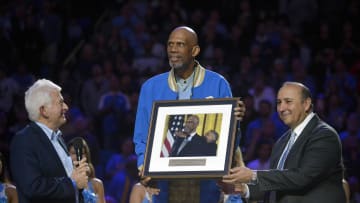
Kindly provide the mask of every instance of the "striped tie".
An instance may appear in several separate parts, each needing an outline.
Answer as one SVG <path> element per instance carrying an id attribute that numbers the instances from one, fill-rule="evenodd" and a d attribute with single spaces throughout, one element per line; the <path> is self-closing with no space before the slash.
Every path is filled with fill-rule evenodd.
<path id="1" fill-rule="evenodd" d="M 284 164 L 289 152 L 295 141 L 296 134 L 297 133 L 293 132 L 292 133 L 286 147 L 285 148 L 285 149 L 282 154 L 282 155 L 279 160 L 277 167 L 277 169 L 282 169 L 284 168 Z"/>
<path id="2" fill-rule="evenodd" d="M 294 132 L 292 132 L 289 140 L 279 160 L 277 167 L 277 169 L 283 169 L 285 161 L 287 157 L 289 152 L 295 141 L 296 133 Z M 269 196 L 269 203 L 275 203 L 276 201 L 276 192 L 274 191 L 270 191 Z"/>

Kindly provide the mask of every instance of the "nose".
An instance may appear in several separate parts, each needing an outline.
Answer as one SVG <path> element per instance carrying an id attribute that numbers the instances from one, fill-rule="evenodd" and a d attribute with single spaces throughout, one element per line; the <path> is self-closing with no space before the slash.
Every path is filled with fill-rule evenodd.
<path id="1" fill-rule="evenodd" d="M 277 104 L 277 110 L 278 112 L 282 112 L 284 110 L 285 106 L 280 102 L 278 103 Z"/>
<path id="2" fill-rule="evenodd" d="M 168 47 L 168 51 L 171 53 L 177 52 L 177 50 L 178 50 L 176 45 L 169 45 Z"/>
<path id="3" fill-rule="evenodd" d="M 63 110 L 68 111 L 68 109 L 69 109 L 67 104 L 65 103 L 63 103 Z"/>

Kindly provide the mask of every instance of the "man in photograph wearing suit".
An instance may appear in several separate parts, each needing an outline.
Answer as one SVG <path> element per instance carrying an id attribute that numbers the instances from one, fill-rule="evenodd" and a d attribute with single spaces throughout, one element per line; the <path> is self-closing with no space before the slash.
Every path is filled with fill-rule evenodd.
<path id="1" fill-rule="evenodd" d="M 197 156 L 204 156 L 205 139 L 196 133 L 196 128 L 198 127 L 199 123 L 199 117 L 196 115 L 189 115 L 185 121 L 185 125 L 183 131 L 175 132 L 176 136 L 174 144 L 172 148 L 170 156 L 175 157 Z"/>
<path id="2" fill-rule="evenodd" d="M 266 202 L 277 203 L 316 203 L 320 202 L 333 203 L 340 203 L 345 202 L 345 194 L 342 185 L 343 173 L 342 154 L 341 143 L 337 132 L 330 126 L 319 118 L 313 111 L 313 107 L 311 95 L 309 89 L 301 83 L 293 82 L 285 82 L 278 92 L 277 99 L 277 111 L 282 121 L 290 128 L 274 145 L 270 160 L 270 166 L 271 170 L 254 171 L 246 167 L 236 167 L 230 170 L 230 174 L 223 177 L 223 182 L 235 184 L 235 189 L 251 200 L 257 200 L 264 199 Z M 239 183 L 248 183 L 239 187 Z"/>
<path id="3" fill-rule="evenodd" d="M 204 155 L 209 156 L 216 156 L 217 150 L 217 141 L 219 137 L 219 133 L 214 130 L 208 130 L 204 135 L 204 136 L 206 143 Z"/>
<path id="4" fill-rule="evenodd" d="M 82 198 L 79 194 L 79 190 L 87 186 L 89 167 L 86 162 L 86 158 L 74 163 L 74 167 L 70 156 L 62 139 L 59 127 L 63 125 L 66 121 L 65 113 L 69 110 L 60 92 L 62 88 L 47 79 L 42 79 L 35 82 L 25 93 L 25 106 L 30 120 L 30 124 L 16 134 L 11 143 L 10 154 L 10 163 L 12 175 L 18 190 L 19 200 L 20 203 L 74 203 L 82 202 Z"/>

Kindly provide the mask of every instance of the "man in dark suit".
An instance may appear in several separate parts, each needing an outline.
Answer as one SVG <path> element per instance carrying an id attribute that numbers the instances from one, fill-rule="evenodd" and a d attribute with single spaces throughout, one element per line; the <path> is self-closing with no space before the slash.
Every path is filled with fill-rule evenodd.
<path id="1" fill-rule="evenodd" d="M 86 158 L 74 163 L 77 167 L 73 168 L 73 164 L 65 145 L 62 139 L 59 127 L 66 122 L 65 115 L 69 108 L 64 101 L 60 92 L 62 88 L 48 80 L 42 79 L 35 82 L 25 93 L 25 105 L 31 123 L 16 134 L 11 143 L 10 154 L 10 163 L 12 175 L 18 190 L 19 199 L 19 203 L 75 203 L 79 202 L 79 190 L 87 186 L 89 167 L 86 162 Z"/>
<path id="2" fill-rule="evenodd" d="M 208 130 L 204 135 L 204 137 L 206 141 L 207 145 L 205 147 L 205 155 L 208 156 L 216 156 L 217 150 L 217 143 L 216 143 L 218 139 L 219 135 L 215 130 Z"/>
<path id="3" fill-rule="evenodd" d="M 205 144 L 206 144 L 205 139 L 196 133 L 196 128 L 198 127 L 199 123 L 199 117 L 196 115 L 189 115 L 185 121 L 185 125 L 183 131 L 176 132 L 176 136 L 174 144 L 172 148 L 170 156 L 176 157 L 197 156 L 204 156 Z"/>
<path id="4" fill-rule="evenodd" d="M 313 107 L 311 95 L 309 89 L 301 83 L 293 82 L 286 82 L 280 89 L 277 96 L 277 111 L 281 119 L 290 129 L 274 145 L 270 160 L 270 164 L 271 170 L 259 171 L 255 171 L 245 167 L 236 167 L 230 170 L 230 174 L 223 177 L 223 182 L 235 184 L 235 190 L 241 191 L 244 196 L 254 200 L 264 199 L 266 202 L 293 203 L 316 203 L 320 202 L 333 203 L 345 203 L 345 194 L 342 186 L 343 172 L 341 145 L 338 134 L 334 129 L 319 118 L 313 111 Z M 238 183 L 248 183 L 246 185 Z"/>

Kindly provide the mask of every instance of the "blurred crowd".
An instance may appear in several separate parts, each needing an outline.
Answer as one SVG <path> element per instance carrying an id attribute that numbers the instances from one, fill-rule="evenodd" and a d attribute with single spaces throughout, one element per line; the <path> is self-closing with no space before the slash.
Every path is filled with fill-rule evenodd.
<path id="1" fill-rule="evenodd" d="M 346 178 L 350 183 L 353 200 L 360 199 L 360 48 L 359 28 L 360 16 L 360 2 L 356 0 L 225 0 L 221 1 L 155 0 L 71 1 L 67 0 L 16 0 L 0 2 L 0 150 L 7 159 L 9 152 L 9 143 L 13 135 L 28 123 L 27 114 L 24 107 L 24 91 L 38 78 L 51 79 L 63 88 L 62 92 L 69 107 L 68 122 L 61 130 L 67 141 L 76 136 L 81 136 L 88 142 L 95 167 L 96 176 L 103 180 L 108 201 L 122 202 L 128 195 L 133 183 L 137 181 L 136 157 L 133 151 L 132 138 L 139 88 L 146 79 L 156 74 L 169 70 L 166 53 L 167 36 L 174 27 L 187 24 L 198 33 L 201 50 L 199 60 L 202 65 L 223 75 L 230 82 L 234 97 L 241 97 L 246 105 L 247 111 L 242 126 L 242 137 L 241 146 L 245 161 L 251 169 L 265 169 L 269 167 L 268 162 L 273 143 L 286 129 L 276 115 L 276 93 L 282 83 L 288 80 L 301 82 L 312 90 L 315 112 L 338 131 L 342 142 Z"/>

